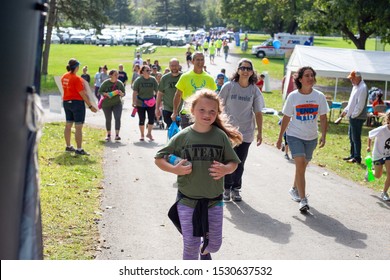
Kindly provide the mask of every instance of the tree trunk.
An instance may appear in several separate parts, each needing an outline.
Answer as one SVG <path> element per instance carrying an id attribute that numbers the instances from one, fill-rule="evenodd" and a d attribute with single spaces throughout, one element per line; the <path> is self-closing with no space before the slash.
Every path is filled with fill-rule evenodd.
<path id="1" fill-rule="evenodd" d="M 360 30 L 359 36 L 355 36 L 355 34 L 350 31 L 346 26 L 342 26 L 341 29 L 341 30 L 345 35 L 348 38 L 353 42 L 357 49 L 365 50 L 365 47 L 366 41 L 368 38 L 370 34 L 366 34 L 365 32 L 361 31 Z"/>
<path id="2" fill-rule="evenodd" d="M 43 54 L 42 57 L 42 74 L 46 76 L 48 73 L 48 62 L 50 49 L 51 37 L 53 28 L 55 24 L 56 18 L 56 1 L 58 0 L 50 0 L 49 6 L 49 10 L 47 26 L 46 37 Z"/>

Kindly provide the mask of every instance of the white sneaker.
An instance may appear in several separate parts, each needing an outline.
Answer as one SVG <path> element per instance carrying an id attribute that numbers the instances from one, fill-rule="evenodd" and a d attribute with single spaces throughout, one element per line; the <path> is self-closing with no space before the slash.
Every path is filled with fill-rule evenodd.
<path id="1" fill-rule="evenodd" d="M 382 192 L 380 196 L 381 197 L 383 201 L 389 201 L 390 199 L 389 194 L 388 196 L 387 192 Z"/>
<path id="2" fill-rule="evenodd" d="M 293 200 L 297 202 L 300 202 L 301 200 L 299 196 L 298 191 L 296 188 L 292 187 L 289 191 L 289 193 L 292 199 Z"/>
<path id="3" fill-rule="evenodd" d="M 306 197 L 302 199 L 301 198 L 299 205 L 299 209 L 301 212 L 305 212 L 311 208 L 309 207 L 307 198 Z"/>

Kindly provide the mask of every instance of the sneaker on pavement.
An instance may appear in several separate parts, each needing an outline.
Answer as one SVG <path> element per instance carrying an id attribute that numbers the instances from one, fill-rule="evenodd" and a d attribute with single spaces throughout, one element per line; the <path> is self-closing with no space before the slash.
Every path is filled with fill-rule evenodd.
<path id="1" fill-rule="evenodd" d="M 72 146 L 67 147 L 69 146 L 67 146 L 65 150 L 67 152 L 75 152 L 75 148 Z"/>
<path id="2" fill-rule="evenodd" d="M 80 155 L 85 155 L 89 156 L 91 154 L 88 153 L 83 149 L 79 150 L 77 150 L 76 149 L 75 154 Z"/>
<path id="3" fill-rule="evenodd" d="M 389 194 L 388 196 L 387 192 L 382 192 L 380 196 L 381 197 L 383 201 L 389 201 L 390 199 Z"/>
<path id="4" fill-rule="evenodd" d="M 121 137 L 120 136 L 116 136 L 115 139 L 115 141 L 120 141 L 121 139 Z"/>
<path id="5" fill-rule="evenodd" d="M 300 202 L 301 200 L 299 196 L 298 191 L 296 188 L 292 187 L 289 191 L 289 193 L 292 199 L 293 200 L 297 202 Z"/>
<path id="6" fill-rule="evenodd" d="M 240 194 L 240 190 L 238 189 L 232 189 L 231 194 L 232 200 L 235 201 L 242 201 L 242 198 Z"/>
<path id="7" fill-rule="evenodd" d="M 106 142 L 109 142 L 111 139 L 111 135 L 107 135 L 105 139 Z"/>
<path id="8" fill-rule="evenodd" d="M 306 197 L 302 199 L 301 198 L 299 205 L 299 209 L 301 212 L 305 212 L 311 208 L 309 207 L 307 198 Z"/>
<path id="9" fill-rule="evenodd" d="M 284 154 L 286 155 L 284 156 L 286 160 L 290 160 L 290 158 L 288 154 Z"/>
<path id="10" fill-rule="evenodd" d="M 225 189 L 223 195 L 223 200 L 226 201 L 230 201 L 231 192 L 230 189 Z"/>
<path id="11" fill-rule="evenodd" d="M 209 253 L 205 254 L 200 254 L 200 260 L 212 260 L 211 255 L 212 254 Z"/>

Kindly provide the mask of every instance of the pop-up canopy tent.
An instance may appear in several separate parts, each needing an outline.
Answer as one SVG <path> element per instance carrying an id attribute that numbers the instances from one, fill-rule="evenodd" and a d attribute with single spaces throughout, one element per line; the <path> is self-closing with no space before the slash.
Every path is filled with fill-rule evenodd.
<path id="1" fill-rule="evenodd" d="M 307 66 L 311 66 L 316 72 L 318 76 L 336 78 L 336 83 L 334 97 L 336 100 L 338 78 L 346 78 L 351 71 L 354 70 L 360 71 L 364 80 L 385 81 L 385 87 L 384 94 L 386 100 L 387 92 L 387 85 L 390 80 L 390 52 L 378 51 L 372 51 L 345 49 L 297 45 L 296 45 L 287 65 L 286 81 L 289 81 L 292 73 L 297 71 L 300 67 Z M 285 83 L 283 90 L 283 97 L 286 98 L 288 83 Z"/>

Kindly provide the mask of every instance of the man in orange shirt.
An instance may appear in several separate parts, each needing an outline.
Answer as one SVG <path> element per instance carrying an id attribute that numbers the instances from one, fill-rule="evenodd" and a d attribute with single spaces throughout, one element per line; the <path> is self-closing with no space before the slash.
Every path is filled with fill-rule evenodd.
<path id="1" fill-rule="evenodd" d="M 66 116 L 66 123 L 64 133 L 65 140 L 67 146 L 65 150 L 69 152 L 74 152 L 79 155 L 90 155 L 82 149 L 82 129 L 85 118 L 86 111 L 85 102 L 92 112 L 97 112 L 96 108 L 92 106 L 83 84 L 82 78 L 76 74 L 79 69 L 80 64 L 77 60 L 72 58 L 66 67 L 68 71 L 62 76 L 61 81 L 64 93 L 63 98 L 63 105 Z M 76 150 L 70 143 L 71 133 L 71 129 L 75 122 L 75 137 L 77 148 Z"/>

